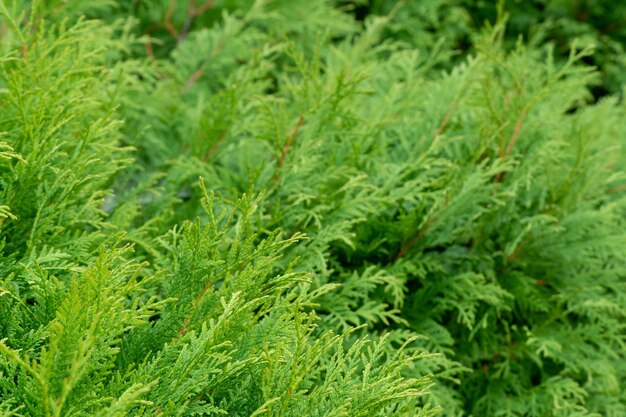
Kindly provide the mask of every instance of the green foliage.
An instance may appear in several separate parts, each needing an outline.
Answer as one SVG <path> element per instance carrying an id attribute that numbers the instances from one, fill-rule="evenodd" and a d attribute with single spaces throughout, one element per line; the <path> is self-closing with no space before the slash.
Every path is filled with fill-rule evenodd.
<path id="1" fill-rule="evenodd" d="M 0 14 L 0 415 L 46 416 L 205 415 L 262 416 L 626 416 L 626 164 L 626 108 L 617 95 L 595 100 L 592 89 L 601 81 L 608 92 L 619 93 L 623 40 L 619 31 L 595 54 L 587 44 L 597 40 L 603 6 L 539 1 L 550 23 L 540 24 L 529 2 L 495 6 L 481 2 L 351 2 L 372 13 L 360 21 L 345 1 L 261 0 L 115 2 L 2 0 Z M 566 16 L 571 5 L 576 13 L 589 6 L 588 24 L 575 25 Z M 527 44 L 516 35 L 537 30 Z M 486 16 L 494 23 L 479 28 Z"/>
<path id="2" fill-rule="evenodd" d="M 456 0 L 405 1 L 369 0 L 338 1 L 343 4 L 350 3 L 357 6 L 361 14 L 385 15 L 392 12 L 394 19 L 387 32 L 387 36 L 407 42 L 417 47 L 431 49 L 433 45 L 444 44 L 460 52 L 466 50 L 475 31 L 486 22 L 494 22 L 503 11 L 510 15 L 510 20 L 507 41 L 512 47 L 520 36 L 534 43 L 549 43 L 553 45 L 560 59 L 566 59 L 571 48 L 583 46 L 595 47 L 596 53 L 584 59 L 587 63 L 598 67 L 601 79 L 593 85 L 594 95 L 621 94 L 621 87 L 626 81 L 626 3 L 609 0 Z"/>

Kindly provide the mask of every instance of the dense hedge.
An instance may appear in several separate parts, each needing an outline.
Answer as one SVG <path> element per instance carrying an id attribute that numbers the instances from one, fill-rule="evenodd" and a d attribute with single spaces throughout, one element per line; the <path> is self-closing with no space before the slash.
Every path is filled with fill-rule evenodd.
<path id="1" fill-rule="evenodd" d="M 273 0 L 171 1 L 1 0 L 0 13 L 0 415 L 46 416 L 207 415 L 256 416 L 626 416 L 626 106 L 622 101 L 626 63 L 624 17 L 626 6 L 602 1 L 491 2 L 451 0 L 421 2 Z"/>
<path id="2" fill-rule="evenodd" d="M 393 19 L 387 30 L 388 37 L 409 43 L 419 48 L 430 48 L 440 43 L 458 52 L 464 53 L 471 49 L 471 37 L 487 22 L 495 22 L 504 12 L 510 16 L 505 39 L 508 47 L 513 47 L 520 37 L 535 45 L 549 45 L 555 49 L 557 58 L 566 59 L 571 48 L 591 46 L 595 49 L 594 54 L 583 59 L 586 64 L 597 67 L 600 79 L 589 86 L 596 99 L 610 94 L 621 94 L 622 87 L 626 80 L 626 3 L 609 0 L 448 0 L 402 2 L 382 0 L 340 1 L 344 7 L 349 7 L 359 19 L 371 15 L 392 15 Z M 459 62 L 448 59 L 447 64 Z"/>

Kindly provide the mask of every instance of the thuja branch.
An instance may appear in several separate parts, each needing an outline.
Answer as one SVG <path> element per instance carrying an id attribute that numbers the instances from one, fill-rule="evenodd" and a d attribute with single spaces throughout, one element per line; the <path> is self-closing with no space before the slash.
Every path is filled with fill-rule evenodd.
<path id="1" fill-rule="evenodd" d="M 215 1 L 210 1 L 200 6 L 196 6 L 196 0 L 191 0 L 188 6 L 185 21 L 179 31 L 174 25 L 172 20 L 174 11 L 178 0 L 172 0 L 169 4 L 166 13 L 162 22 L 151 25 L 145 32 L 145 34 L 149 34 L 155 30 L 161 28 L 165 28 L 170 35 L 179 43 L 183 41 L 188 35 L 194 19 L 198 16 L 211 9 L 215 6 Z M 151 57 L 154 57 L 154 50 L 151 41 L 147 40 L 145 44 L 146 53 Z"/>
<path id="2" fill-rule="evenodd" d="M 303 116 L 300 116 L 296 126 L 289 137 L 283 148 L 280 156 L 277 161 L 276 172 L 274 178 L 274 182 L 278 182 L 279 176 L 280 171 L 283 165 L 288 152 L 291 147 L 295 141 L 295 140 L 302 125 L 303 121 Z"/>
<path id="3" fill-rule="evenodd" d="M 504 159 L 510 155 L 515 145 L 519 138 L 520 133 L 527 115 L 528 109 L 529 108 L 525 107 L 520 114 L 517 119 L 515 125 L 514 130 L 508 142 L 506 150 L 503 150 L 501 146 L 499 150 L 500 159 Z M 502 171 L 496 175 L 494 179 L 494 183 L 498 183 L 502 181 L 503 177 Z"/>
<path id="4" fill-rule="evenodd" d="M 163 25 L 171 35 L 172 37 L 177 38 L 178 34 L 178 33 L 177 29 L 173 26 L 172 20 L 173 12 L 176 6 L 176 0 L 172 0 L 169 6 L 164 19 Z"/>
<path id="5" fill-rule="evenodd" d="M 506 150 L 504 153 L 504 157 L 509 156 L 512 151 L 518 139 L 524 122 L 527 115 L 527 108 L 524 108 L 516 121 L 515 127 L 512 135 L 510 139 Z"/>
<path id="6" fill-rule="evenodd" d="M 455 98 L 448 108 L 443 118 L 440 123 L 436 132 L 433 139 L 433 144 L 437 142 L 448 124 L 452 114 L 458 106 L 459 103 L 462 96 L 458 95 L 460 96 Z"/>
<path id="7" fill-rule="evenodd" d="M 209 159 L 214 153 L 217 149 L 223 140 L 226 134 L 226 130 L 223 130 L 219 135 L 215 142 L 212 145 L 205 155 L 202 160 L 205 162 L 209 160 Z"/>
<path id="8" fill-rule="evenodd" d="M 188 328 L 192 317 L 195 310 L 204 297 L 207 292 L 213 285 L 213 280 L 208 280 L 205 284 L 200 292 L 193 302 L 193 310 L 186 316 L 182 326 L 177 335 L 182 336 L 188 332 Z"/>
<path id="9" fill-rule="evenodd" d="M 469 88 L 468 88 L 473 79 L 473 78 L 468 76 L 463 80 L 461 85 L 452 102 L 451 102 L 439 124 L 432 141 L 431 146 L 437 143 L 450 121 L 452 115 L 458 107 L 461 101 L 464 97 Z"/>
<path id="10" fill-rule="evenodd" d="M 213 1 L 209 1 L 201 6 L 196 7 L 196 0 L 191 0 L 188 6 L 187 15 L 186 19 L 182 28 L 180 32 L 177 37 L 177 41 L 180 42 L 186 38 L 193 22 L 193 19 L 208 10 L 214 7 L 215 3 Z"/>
<path id="11" fill-rule="evenodd" d="M 392 257 L 392 263 L 397 262 L 401 258 L 419 241 L 423 238 L 425 234 L 429 231 L 432 226 L 443 214 L 445 210 L 449 203 L 449 199 L 447 197 L 442 208 L 437 215 L 434 216 L 425 223 L 410 239 L 403 244 L 396 254 Z"/>
<path id="12" fill-rule="evenodd" d="M 197 80 L 201 78 L 204 73 L 205 68 L 206 70 L 207 63 L 205 62 L 196 70 L 195 70 L 185 82 L 182 88 L 182 91 L 185 92 L 189 90 L 195 83 Z"/>

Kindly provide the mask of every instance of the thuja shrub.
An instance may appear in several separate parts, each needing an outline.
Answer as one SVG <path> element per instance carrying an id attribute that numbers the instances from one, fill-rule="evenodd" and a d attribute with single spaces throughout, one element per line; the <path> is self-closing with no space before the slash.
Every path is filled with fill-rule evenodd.
<path id="1" fill-rule="evenodd" d="M 133 114 L 133 100 L 157 82 L 150 76 L 160 71 L 131 57 L 134 40 L 124 23 L 107 25 L 91 20 L 61 19 L 54 10 L 35 5 L 28 9 L 2 3 L 2 60 L 0 126 L 2 133 L 2 277 L 0 287 L 0 409 L 3 415 L 45 416 L 142 415 L 296 415 L 430 415 L 429 409 L 418 402 L 430 383 L 425 377 L 414 378 L 402 374 L 421 360 L 422 353 L 408 337 L 399 346 L 386 335 L 351 336 L 355 329 L 321 330 L 313 306 L 332 286 L 312 286 L 312 274 L 298 271 L 283 262 L 287 248 L 303 240 L 301 233 L 286 237 L 278 231 L 258 228 L 255 214 L 261 197 L 240 196 L 232 200 L 216 197 L 200 183 L 202 213 L 170 227 L 168 206 L 144 212 L 151 190 L 144 191 L 134 178 L 132 165 L 137 153 L 127 146 L 129 132 L 123 127 L 124 111 Z M 112 190 L 120 188 L 136 196 L 118 197 Z M 136 226 L 133 219 L 153 215 Z"/>
<path id="2" fill-rule="evenodd" d="M 417 43 L 405 38 L 415 27 L 399 7 L 384 17 L 370 16 L 358 23 L 342 4 L 324 1 L 90 2 L 2 2 L 2 72 L 0 83 L 2 273 L 0 284 L 0 412 L 9 415 L 95 415 L 382 416 L 399 415 L 554 416 L 626 415 L 626 248 L 625 107 L 615 96 L 594 102 L 590 89 L 600 77 L 589 64 L 593 50 L 575 43 L 565 56 L 550 43 L 510 44 L 504 19 L 481 31 L 471 30 L 471 53 L 450 65 L 457 46 L 425 31 Z"/>
<path id="3" fill-rule="evenodd" d="M 592 85 L 592 91 L 596 97 L 612 94 L 621 94 L 621 87 L 626 80 L 626 4 L 609 0 L 496 0 L 492 1 L 478 0 L 447 0 L 407 2 L 380 0 L 338 0 L 340 4 L 351 9 L 359 16 L 393 14 L 393 21 L 386 31 L 386 36 L 408 42 L 421 48 L 432 48 L 443 44 L 455 49 L 459 57 L 470 48 L 472 33 L 487 21 L 493 22 L 505 10 L 511 16 L 505 41 L 513 46 L 520 36 L 535 42 L 554 44 L 558 59 L 566 59 L 571 48 L 577 45 L 593 46 L 597 49 L 592 56 L 585 57 L 586 63 L 597 66 L 601 77 Z M 456 60 L 446 60 L 448 64 Z"/>

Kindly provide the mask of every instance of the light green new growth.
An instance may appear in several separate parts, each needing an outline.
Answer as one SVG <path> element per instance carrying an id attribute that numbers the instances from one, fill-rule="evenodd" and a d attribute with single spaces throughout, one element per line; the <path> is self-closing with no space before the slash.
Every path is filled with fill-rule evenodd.
<path id="1" fill-rule="evenodd" d="M 457 30 L 436 15 L 447 8 L 465 17 L 459 1 L 385 7 L 368 2 L 372 14 L 358 22 L 345 1 L 261 0 L 115 2 L 0 0 L 0 416 L 434 416 L 626 416 L 626 108 L 622 98 L 610 95 L 593 104 L 589 88 L 598 81 L 598 73 L 585 63 L 594 51 L 575 45 L 564 59 L 538 35 L 510 46 L 502 1 L 497 22 L 466 35 L 473 48 L 453 61 Z"/>

